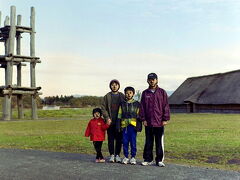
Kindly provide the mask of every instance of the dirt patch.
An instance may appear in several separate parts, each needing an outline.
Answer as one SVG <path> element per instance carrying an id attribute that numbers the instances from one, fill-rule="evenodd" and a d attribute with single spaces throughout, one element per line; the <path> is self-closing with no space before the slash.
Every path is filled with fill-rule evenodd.
<path id="1" fill-rule="evenodd" d="M 179 157 L 174 155 L 175 154 L 168 152 L 170 151 L 165 151 L 165 156 L 170 159 L 181 159 Z"/>
<path id="2" fill-rule="evenodd" d="M 228 160 L 227 164 L 235 164 L 240 165 L 240 159 L 230 159 L 232 160 Z"/>
<path id="3" fill-rule="evenodd" d="M 198 159 L 198 155 L 194 153 L 188 153 L 186 154 L 185 154 L 182 156 L 186 159 L 191 160 Z"/>
<path id="4" fill-rule="evenodd" d="M 181 159 L 179 157 L 175 156 L 166 156 L 170 159 Z"/>
<path id="5" fill-rule="evenodd" d="M 211 163 L 217 163 L 222 159 L 220 157 L 216 156 L 211 156 L 207 158 L 209 159 L 204 162 Z"/>

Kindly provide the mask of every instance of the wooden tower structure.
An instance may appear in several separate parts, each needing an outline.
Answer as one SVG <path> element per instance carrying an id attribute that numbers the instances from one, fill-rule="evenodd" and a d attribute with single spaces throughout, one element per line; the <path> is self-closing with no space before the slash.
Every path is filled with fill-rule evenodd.
<path id="1" fill-rule="evenodd" d="M 37 102 L 36 100 L 37 96 L 41 94 L 39 91 L 42 87 L 36 87 L 36 81 L 35 70 L 36 64 L 41 62 L 39 57 L 35 57 L 35 8 L 31 6 L 30 27 L 26 27 L 21 25 L 21 15 L 18 15 L 16 20 L 16 7 L 11 5 L 10 14 L 10 18 L 6 15 L 3 28 L 1 25 L 1 11 L 0 14 L 0 42 L 4 43 L 5 54 L 0 56 L 0 68 L 5 68 L 5 85 L 0 86 L 0 96 L 4 98 L 2 107 L 3 111 L 3 120 L 12 120 L 12 110 L 11 106 L 12 100 L 12 96 L 17 96 L 18 116 L 19 120 L 20 119 L 24 118 L 23 109 L 23 95 L 30 95 L 32 103 L 32 119 L 37 119 Z M 22 33 L 28 33 L 30 36 L 30 55 L 28 56 L 21 54 L 21 43 Z M 29 87 L 22 87 L 22 66 L 26 66 L 29 65 L 30 69 L 30 83 Z M 13 66 L 17 66 L 17 84 L 13 85 L 12 81 L 13 77 Z"/>

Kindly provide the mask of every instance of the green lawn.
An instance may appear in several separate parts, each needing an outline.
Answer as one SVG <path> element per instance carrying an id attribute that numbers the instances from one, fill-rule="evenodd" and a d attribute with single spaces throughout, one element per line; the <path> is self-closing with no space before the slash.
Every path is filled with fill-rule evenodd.
<path id="1" fill-rule="evenodd" d="M 165 129 L 165 162 L 167 163 L 188 164 L 189 165 L 209 167 L 232 170 L 240 170 L 240 114 L 172 114 L 171 120 Z M 30 116 L 30 112 L 24 112 L 28 120 L 2 121 L 0 123 L 0 148 L 7 148 L 36 149 L 42 150 L 81 153 L 94 154 L 94 150 L 89 139 L 84 137 L 84 132 L 87 124 L 91 116 L 91 109 L 87 108 L 88 109 L 66 109 L 58 111 L 44 111 L 40 110 L 38 113 L 40 120 L 29 120 Z M 138 159 L 142 159 L 142 154 L 144 143 L 144 131 L 138 134 L 137 142 L 138 148 Z M 108 154 L 106 141 L 103 146 L 103 152 L 106 157 Z M 15 112 L 13 116 L 17 116 Z"/>

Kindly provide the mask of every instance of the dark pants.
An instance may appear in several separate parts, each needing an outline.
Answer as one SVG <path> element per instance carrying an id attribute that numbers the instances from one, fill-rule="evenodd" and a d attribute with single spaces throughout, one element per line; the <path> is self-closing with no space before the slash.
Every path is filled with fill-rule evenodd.
<path id="1" fill-rule="evenodd" d="M 103 142 L 104 141 L 93 141 L 93 144 L 96 151 L 96 159 L 103 159 L 103 156 L 101 150 Z"/>
<path id="2" fill-rule="evenodd" d="M 115 126 L 110 126 L 107 131 L 108 137 L 108 147 L 110 155 L 120 155 L 122 144 L 122 132 L 118 132 Z"/>
<path id="3" fill-rule="evenodd" d="M 128 152 L 129 148 L 129 144 L 130 142 L 131 150 L 131 157 L 135 157 L 136 155 L 137 150 L 136 145 L 136 141 L 137 131 L 136 131 L 134 126 L 130 125 L 126 126 L 128 127 L 123 128 L 123 148 L 124 156 L 128 158 L 129 150 Z"/>
<path id="4" fill-rule="evenodd" d="M 150 127 L 146 126 L 145 129 L 145 144 L 143 156 L 144 161 L 150 162 L 153 161 L 153 152 L 154 138 L 155 138 L 156 156 L 155 161 L 157 162 L 155 163 L 162 162 L 164 159 L 164 144 L 163 140 L 164 136 L 164 127 Z"/>

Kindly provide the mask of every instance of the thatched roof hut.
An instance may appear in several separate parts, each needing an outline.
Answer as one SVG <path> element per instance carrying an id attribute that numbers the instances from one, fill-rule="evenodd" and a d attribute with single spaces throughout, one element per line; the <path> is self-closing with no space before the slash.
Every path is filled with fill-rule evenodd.
<path id="1" fill-rule="evenodd" d="M 208 112 L 231 113 L 240 113 L 240 70 L 238 70 L 229 72 L 210 75 L 196 77 L 192 77 L 185 80 L 169 98 L 169 102 L 172 112 Z"/>

